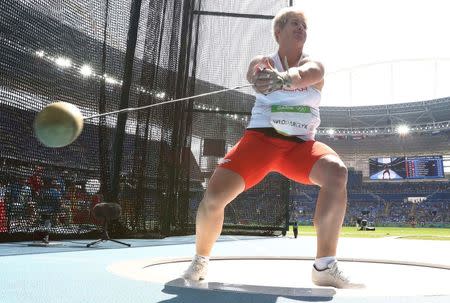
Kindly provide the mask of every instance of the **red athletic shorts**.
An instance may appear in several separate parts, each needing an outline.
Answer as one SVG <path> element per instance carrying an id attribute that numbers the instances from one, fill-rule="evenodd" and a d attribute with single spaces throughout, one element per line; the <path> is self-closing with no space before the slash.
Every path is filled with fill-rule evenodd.
<path id="1" fill-rule="evenodd" d="M 275 137 L 258 131 L 250 130 L 246 130 L 243 137 L 240 140 L 226 155 L 219 165 L 219 167 L 229 169 L 239 174 L 245 180 L 245 191 L 258 183 L 270 172 L 277 172 L 294 181 L 305 184 L 312 184 L 309 178 L 310 172 L 315 162 L 324 156 L 330 154 L 337 155 L 335 151 L 328 146 L 320 142 L 314 141 L 294 141 L 285 139 L 281 137 Z"/>

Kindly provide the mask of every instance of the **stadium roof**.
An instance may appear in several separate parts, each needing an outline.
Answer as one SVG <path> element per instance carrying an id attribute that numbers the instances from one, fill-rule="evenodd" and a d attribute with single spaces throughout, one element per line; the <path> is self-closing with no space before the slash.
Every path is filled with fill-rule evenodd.
<path id="1" fill-rule="evenodd" d="M 415 132 L 437 132 L 450 129 L 450 98 L 443 98 L 429 101 L 415 102 L 398 104 L 358 107 L 323 107 L 321 110 L 321 132 L 326 133 L 330 128 L 342 134 L 349 134 L 353 135 L 362 133 L 369 134 L 393 134 L 399 125 L 405 125 Z"/>

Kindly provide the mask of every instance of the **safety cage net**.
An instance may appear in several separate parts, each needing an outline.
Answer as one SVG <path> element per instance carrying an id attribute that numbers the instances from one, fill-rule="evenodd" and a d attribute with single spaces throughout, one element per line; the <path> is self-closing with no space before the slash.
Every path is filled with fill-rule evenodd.
<path id="1" fill-rule="evenodd" d="M 92 215 L 93 206 L 102 202 L 116 202 L 122 206 L 122 214 L 111 227 L 117 235 L 132 237 L 147 237 L 194 233 L 196 211 L 212 172 L 226 152 L 238 142 L 246 127 L 254 99 L 251 88 L 234 90 L 117 115 L 109 115 L 85 121 L 84 129 L 78 139 L 70 145 L 59 148 L 47 148 L 34 137 L 33 122 L 37 113 L 52 102 L 62 101 L 74 104 L 87 116 L 202 94 L 246 84 L 245 73 L 251 58 L 257 54 L 270 54 L 276 47 L 271 35 L 271 19 L 280 8 L 292 5 L 292 1 L 266 0 L 243 0 L 223 1 L 187 0 L 181 1 L 151 0 L 1 0 L 0 5 L 0 208 L 0 240 L 35 239 L 43 230 L 57 238 L 72 238 L 89 237 L 98 232 L 101 222 Z M 225 231 L 269 233 L 284 230 L 288 221 L 290 182 L 278 174 L 270 174 L 258 185 L 238 197 L 225 211 Z"/>

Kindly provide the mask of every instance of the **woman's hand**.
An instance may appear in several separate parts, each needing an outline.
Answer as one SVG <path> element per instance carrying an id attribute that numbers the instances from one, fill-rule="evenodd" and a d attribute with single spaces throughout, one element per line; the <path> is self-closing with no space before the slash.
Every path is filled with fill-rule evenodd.
<path id="1" fill-rule="evenodd" d="M 253 76 L 251 81 L 254 85 L 254 89 L 258 92 L 266 95 L 274 91 L 282 89 L 284 87 L 289 87 L 292 82 L 292 77 L 295 73 L 299 74 L 297 70 L 291 69 L 286 68 L 286 72 L 280 72 L 275 69 L 272 62 L 265 60 L 264 64 L 260 65 L 258 70 L 256 70 Z"/>
<path id="2" fill-rule="evenodd" d="M 259 56 L 254 57 L 250 63 L 247 74 L 247 79 L 249 83 L 252 83 L 255 74 L 259 72 L 265 68 L 269 68 L 274 65 L 274 63 L 272 59 L 268 57 L 259 55 Z"/>

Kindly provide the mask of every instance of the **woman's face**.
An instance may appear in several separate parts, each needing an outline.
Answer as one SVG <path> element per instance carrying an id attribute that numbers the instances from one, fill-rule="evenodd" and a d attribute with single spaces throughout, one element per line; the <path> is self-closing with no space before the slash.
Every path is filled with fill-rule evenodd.
<path id="1" fill-rule="evenodd" d="M 291 43 L 298 43 L 302 45 L 305 43 L 307 36 L 307 31 L 306 33 L 307 28 L 306 23 L 302 16 L 298 15 L 297 16 L 289 16 L 285 25 L 282 29 L 277 29 L 278 38 L 278 42 L 280 45 L 286 43 L 290 44 Z"/>

